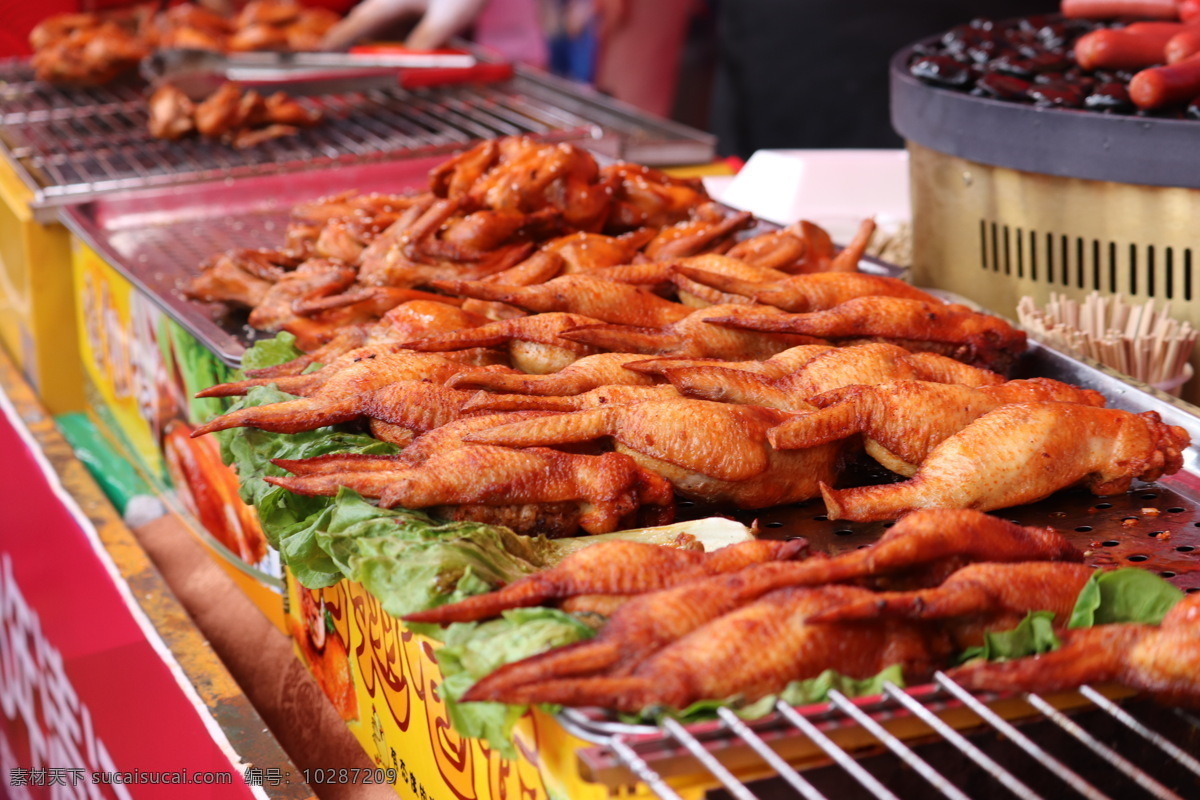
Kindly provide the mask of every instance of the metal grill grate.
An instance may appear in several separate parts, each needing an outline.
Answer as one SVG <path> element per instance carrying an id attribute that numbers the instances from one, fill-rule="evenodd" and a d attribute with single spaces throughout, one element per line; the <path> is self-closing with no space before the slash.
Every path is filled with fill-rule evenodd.
<path id="1" fill-rule="evenodd" d="M 624 769 L 663 799 L 681 797 L 669 777 L 688 758 L 724 788 L 722 794 L 741 800 L 799 796 L 810 800 L 859 798 L 944 797 L 956 800 L 985 797 L 1056 798 L 1155 798 L 1173 800 L 1197 796 L 1200 791 L 1200 764 L 1195 755 L 1200 737 L 1196 718 L 1137 703 L 1119 704 L 1090 686 L 1073 696 L 1078 705 L 1070 717 L 1055 708 L 1062 701 L 1031 694 L 1007 700 L 1041 716 L 1035 724 L 1009 722 L 985 702 L 939 672 L 934 688 L 905 689 L 889 684 L 881 701 L 851 700 L 834 691 L 826 707 L 797 710 L 780 703 L 771 719 L 748 724 L 726 709 L 709 730 L 698 731 L 667 720 L 656 738 L 621 732 L 607 738 L 601 746 L 583 751 L 580 758 L 596 777 Z M 821 765 L 800 772 L 781 757 L 775 742 L 783 730 L 808 742 Z M 957 709 L 984 726 L 968 735 L 943 721 L 945 709 Z M 889 729 L 889 721 L 904 717 L 924 735 L 907 743 Z M 578 733 L 586 735 L 590 722 L 569 712 L 563 719 Z M 735 748 L 747 754 L 740 759 L 739 776 L 725 766 Z M 863 732 L 857 739 L 843 735 L 850 729 Z"/>
<path id="2" fill-rule="evenodd" d="M 193 138 L 172 142 L 150 137 L 143 85 L 132 81 L 94 89 L 57 89 L 34 80 L 26 61 L 0 61 L 0 146 L 37 195 L 36 207 L 53 206 L 119 190 L 249 176 L 449 152 L 478 139 L 509 135 L 531 135 L 550 139 L 591 140 L 607 154 L 652 161 L 656 155 L 674 163 L 697 163 L 712 157 L 713 137 L 675 124 L 647 117 L 573 85 L 520 69 L 510 80 L 489 84 L 466 84 L 407 90 L 400 87 L 296 98 L 305 106 L 322 110 L 326 118 L 319 126 L 242 150 Z"/>

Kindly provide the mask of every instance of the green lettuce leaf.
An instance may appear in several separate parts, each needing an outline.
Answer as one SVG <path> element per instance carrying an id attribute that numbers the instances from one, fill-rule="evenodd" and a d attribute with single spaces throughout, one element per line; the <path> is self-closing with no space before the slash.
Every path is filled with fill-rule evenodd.
<path id="1" fill-rule="evenodd" d="M 462 735 L 482 738 L 507 758 L 517 757 L 511 735 L 514 724 L 528 708 L 490 702 L 459 703 L 458 699 L 477 681 L 502 666 L 555 648 L 590 638 L 594 635 L 593 629 L 571 615 L 556 609 L 537 607 L 508 610 L 500 618 L 480 623 L 456 623 L 443 630 L 444 645 L 435 653 L 443 675 L 442 691 L 453 728 Z"/>
<path id="2" fill-rule="evenodd" d="M 780 700 L 795 707 L 828 701 L 829 692 L 835 690 L 850 698 L 880 694 L 885 684 L 890 682 L 901 688 L 905 686 L 901 666 L 897 664 L 886 668 L 876 675 L 861 679 L 851 678 L 829 669 L 810 679 L 790 682 L 780 693 L 768 695 L 748 703 L 738 696 L 723 699 L 703 700 L 677 711 L 660 707 L 649 708 L 636 715 L 622 715 L 626 721 L 637 723 L 655 722 L 668 715 L 686 724 L 714 719 L 718 708 L 727 707 L 742 719 L 753 720 L 770 714 Z"/>
<path id="3" fill-rule="evenodd" d="M 506 528 L 470 522 L 440 522 L 424 513 L 402 509 L 379 509 L 352 491 L 342 488 L 327 513 L 313 519 L 312 534 L 317 545 L 340 573 L 361 584 L 376 598 L 387 613 L 398 616 L 457 601 L 513 581 L 544 567 L 532 540 L 518 535 Z"/>
<path id="4" fill-rule="evenodd" d="M 243 370 L 261 369 L 289 362 L 303 355 L 302 351 L 295 345 L 295 336 L 285 331 L 277 334 L 274 338 L 256 341 L 243 355 L 241 365 Z"/>
<path id="5" fill-rule="evenodd" d="M 280 544 L 285 530 L 312 528 L 315 518 L 333 502 L 328 497 L 304 497 L 267 483 L 261 479 L 266 476 L 282 476 L 288 473 L 270 462 L 274 458 L 301 459 L 332 453 L 356 453 L 382 455 L 399 452 L 395 446 L 368 436 L 340 431 L 331 426 L 293 434 L 274 433 L 253 428 L 239 428 L 217 432 L 223 460 L 235 466 L 239 476 L 241 498 L 257 508 L 264 532 L 272 545 L 286 556 L 285 547 Z M 251 388 L 246 396 L 233 404 L 231 410 L 297 399 L 269 385 Z"/>
<path id="6" fill-rule="evenodd" d="M 1054 614 L 1050 611 L 1045 610 L 1028 613 L 1015 629 L 1007 631 L 985 633 L 983 645 L 970 648 L 962 653 L 960 660 L 964 662 L 975 658 L 983 658 L 990 661 L 1006 661 L 1030 655 L 1045 653 L 1058 649 L 1062 644 L 1053 631 Z"/>
<path id="7" fill-rule="evenodd" d="M 1089 627 L 1093 625 L 1117 623 L 1135 623 L 1158 625 L 1169 610 L 1184 597 L 1184 593 L 1156 574 L 1139 568 L 1124 568 L 1118 570 L 1094 573 L 1081 591 L 1068 623 L 1069 628 Z"/>

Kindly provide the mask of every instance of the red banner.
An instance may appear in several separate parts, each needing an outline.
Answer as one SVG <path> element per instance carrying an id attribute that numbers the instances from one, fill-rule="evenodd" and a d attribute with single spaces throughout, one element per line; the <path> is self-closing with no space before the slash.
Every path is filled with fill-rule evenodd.
<path id="1" fill-rule="evenodd" d="M 90 522 L 64 488 L 6 396 L 0 391 L 0 629 L 0 794 L 13 798 L 232 798 L 264 796 L 262 790 L 248 787 L 230 745 L 134 599 Z"/>

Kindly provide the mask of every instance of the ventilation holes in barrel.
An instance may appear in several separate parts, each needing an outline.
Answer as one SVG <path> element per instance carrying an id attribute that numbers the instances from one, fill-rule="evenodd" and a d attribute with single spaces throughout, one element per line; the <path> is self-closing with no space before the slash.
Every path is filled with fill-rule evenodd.
<path id="1" fill-rule="evenodd" d="M 1191 301 L 1194 293 L 1192 250 L 1133 243 L 1128 244 L 1026 229 L 980 219 L 979 227 L 980 266 L 984 271 L 1044 283 L 1057 288 L 1125 294 L 1150 298 Z"/>

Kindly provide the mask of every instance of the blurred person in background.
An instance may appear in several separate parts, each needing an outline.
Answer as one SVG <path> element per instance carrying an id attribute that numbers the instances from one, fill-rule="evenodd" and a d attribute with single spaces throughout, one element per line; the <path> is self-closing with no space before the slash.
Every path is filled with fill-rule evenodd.
<path id="1" fill-rule="evenodd" d="M 865 148 L 900 147 L 902 143 L 890 125 L 889 92 L 889 60 L 902 47 L 978 17 L 997 19 L 1058 11 L 1055 0 L 977 0 L 963 3 L 957 0 L 861 0 L 852 4 L 837 0 L 718 0 L 718 55 L 712 102 L 711 131 L 718 135 L 720 154 L 745 157 L 763 148 Z"/>

